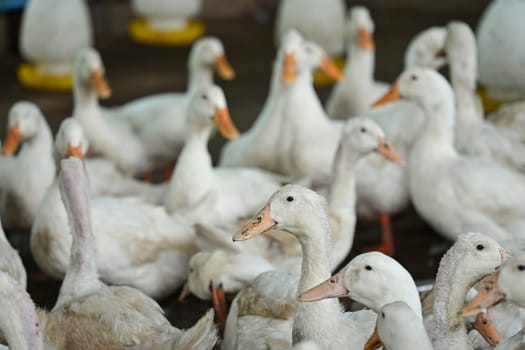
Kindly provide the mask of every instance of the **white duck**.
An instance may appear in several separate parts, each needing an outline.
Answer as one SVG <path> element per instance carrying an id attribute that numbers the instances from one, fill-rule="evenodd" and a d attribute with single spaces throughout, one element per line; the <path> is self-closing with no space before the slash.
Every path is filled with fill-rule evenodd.
<path id="1" fill-rule="evenodd" d="M 243 240 L 251 238 L 275 227 L 289 232 L 296 236 L 302 246 L 303 254 L 303 260 L 301 266 L 301 276 L 298 284 L 296 278 L 290 278 L 286 281 L 280 281 L 279 285 L 266 287 L 287 290 L 293 289 L 287 285 L 295 286 L 298 294 L 330 277 L 331 255 L 331 237 L 328 219 L 325 209 L 326 204 L 323 198 L 314 192 L 303 187 L 295 185 L 287 185 L 272 195 L 268 203 L 255 218 L 234 236 L 233 240 Z M 301 303 L 297 304 L 292 327 L 292 338 L 294 344 L 305 340 L 312 340 L 325 349 L 342 349 L 346 348 L 361 349 L 372 332 L 375 317 L 373 312 L 365 311 L 349 314 L 343 313 L 337 300 L 329 299 L 310 303 Z M 239 324 L 240 320 L 233 319 L 238 325 L 232 325 L 233 329 L 226 330 L 225 336 L 236 338 L 225 340 L 225 344 L 231 344 L 237 342 L 236 347 L 242 349 L 242 330 L 246 329 L 246 325 Z M 277 333 L 290 335 L 289 328 L 281 328 Z M 274 337 L 271 333 L 266 337 Z M 282 271 L 283 276 L 288 274 Z"/>
<path id="2" fill-rule="evenodd" d="M 26 289 L 27 280 L 26 271 L 23 264 L 21 259 L 17 251 L 13 249 L 9 242 L 0 223 L 0 273 L 5 273 L 19 284 L 23 288 L 21 289 Z"/>
<path id="3" fill-rule="evenodd" d="M 420 350 L 433 350 L 432 344 L 427 334 L 420 316 L 416 314 L 412 308 L 402 301 L 396 301 L 391 303 L 384 305 L 380 311 L 377 321 L 378 336 L 387 350 L 402 350 L 412 348 L 416 348 Z M 372 349 L 365 347 L 365 350 Z"/>
<path id="4" fill-rule="evenodd" d="M 82 0 L 32 0 L 27 3 L 22 16 L 20 34 L 20 46 L 23 56 L 35 65 L 22 65 L 19 71 L 19 76 L 24 84 L 34 87 L 53 89 L 71 89 L 71 79 L 66 79 L 64 83 L 61 78 L 71 75 L 74 60 L 78 51 L 92 45 L 92 30 L 88 8 Z M 55 78 L 54 84 L 49 82 Z"/>
<path id="5" fill-rule="evenodd" d="M 63 160 L 60 178 L 61 192 L 72 231 L 71 259 L 57 302 L 51 311 L 38 310 L 38 319 L 33 304 L 28 295 L 0 276 L 3 293 L 0 298 L 4 311 L 1 325 L 8 321 L 5 315 L 16 315 L 6 327 L 6 337 L 13 349 L 42 349 L 42 339 L 46 349 L 84 349 L 88 350 L 118 348 L 124 347 L 146 349 L 212 349 L 217 339 L 216 331 L 213 322 L 213 312 L 209 312 L 190 330 L 182 331 L 171 326 L 157 303 L 138 290 L 128 287 L 108 287 L 99 281 L 96 264 L 96 244 L 91 228 L 89 197 L 87 189 L 87 182 L 82 162 L 77 159 Z M 16 346 L 30 341 L 32 346 L 28 348 Z"/>
<path id="6" fill-rule="evenodd" d="M 396 260 L 380 252 L 370 252 L 361 254 L 355 257 L 343 268 L 337 273 L 322 283 L 301 294 L 298 300 L 306 302 L 337 297 L 348 297 L 370 308 L 379 314 L 383 306 L 392 302 L 401 301 L 409 306 L 418 318 L 422 318 L 421 302 L 416 285 L 410 273 Z"/>
<path id="7" fill-rule="evenodd" d="M 309 68 L 294 64 L 297 50 L 314 50 L 304 40 L 296 30 L 290 30 L 284 37 L 274 62 L 269 94 L 260 113 L 252 127 L 237 138 L 227 143 L 221 153 L 220 164 L 226 166 L 235 166 L 239 165 L 259 167 L 266 170 L 276 172 L 284 172 L 280 155 L 284 146 L 280 140 L 289 136 L 281 133 L 281 127 L 285 120 L 293 110 L 289 110 L 291 95 L 299 83 L 296 78 L 296 74 L 302 74 L 296 70 L 319 68 L 324 72 L 335 79 L 341 77 L 341 73 L 335 67 L 331 61 L 325 57 L 321 57 Z"/>
<path id="8" fill-rule="evenodd" d="M 521 171 L 525 171 L 525 151 L 524 136 L 512 130 L 498 127 L 491 123 L 485 122 L 481 105 L 475 93 L 477 69 L 476 44 L 474 34 L 467 24 L 457 21 L 448 23 L 448 33 L 445 45 L 445 50 L 450 67 L 451 81 L 455 96 L 456 116 L 457 121 L 455 127 L 455 143 L 457 150 L 461 153 L 491 158 L 505 163 Z"/>
<path id="9" fill-rule="evenodd" d="M 193 230 L 179 217 L 174 219 L 168 215 L 164 208 L 151 205 L 132 197 L 98 197 L 91 200 L 91 208 L 94 230 L 97 236 L 98 268 L 101 278 L 108 283 L 134 286 L 149 295 L 159 298 L 173 291 L 181 285 L 186 276 L 189 258 L 197 250 L 194 244 L 195 236 Z M 63 278 L 69 259 L 69 246 L 72 240 L 68 230 L 66 213 L 59 194 L 58 179 L 56 177 L 42 201 L 32 228 L 30 244 L 35 261 L 44 272 L 56 278 Z M 66 140 L 62 132 L 58 132 L 55 143 L 55 153 L 57 160 L 68 156 L 82 157 L 84 146 L 82 139 Z"/>
<path id="10" fill-rule="evenodd" d="M 479 50 L 479 80 L 488 90 L 490 96 L 497 99 L 513 99 L 525 97 L 525 74 L 522 67 L 525 56 L 525 48 L 520 44 L 525 30 L 525 26 L 520 15 L 525 9 L 525 4 L 519 0 L 494 0 L 486 9 L 478 25 L 477 35 Z"/>
<path id="11" fill-rule="evenodd" d="M 466 295 L 473 285 L 499 268 L 508 257 L 508 253 L 493 239 L 482 234 L 476 233 L 467 233 L 459 236 L 454 244 L 443 257 L 440 263 L 436 277 L 434 292 L 434 303 L 433 308 L 434 316 L 432 326 L 427 328 L 435 350 L 448 349 L 473 349 L 468 339 L 465 324 L 461 312 Z"/>
<path id="12" fill-rule="evenodd" d="M 118 108 L 104 111 L 113 117 L 125 122 L 131 126 L 145 149 L 148 160 L 152 167 L 172 165 L 176 159 L 184 143 L 186 135 L 185 122 L 187 105 L 192 94 L 196 89 L 208 86 L 213 84 L 213 76 L 214 68 L 222 79 L 230 80 L 234 78 L 235 74 L 226 57 L 224 48 L 221 41 L 214 37 L 207 37 L 199 40 L 192 47 L 188 62 L 189 80 L 186 92 L 172 93 L 165 93 L 148 96 L 132 101 Z"/>
<path id="13" fill-rule="evenodd" d="M 319 45 L 331 56 L 339 56 L 343 54 L 344 48 L 344 25 L 345 3 L 341 0 L 284 0 L 279 3 L 275 25 L 275 38 L 276 46 L 280 46 L 282 37 L 290 30 L 294 29 L 299 31 L 307 40 L 315 42 Z"/>
<path id="14" fill-rule="evenodd" d="M 160 184 L 156 185 L 141 181 L 125 176 L 116 166 L 114 162 L 106 158 L 89 158 L 84 161 L 86 171 L 89 179 L 90 193 L 92 197 L 105 196 L 130 196 L 137 197 L 149 203 L 156 204 L 162 204 L 165 196 L 165 192 L 167 188 L 165 184 Z M 81 156 L 83 157 L 88 150 L 89 144 L 85 136 L 81 124 L 75 118 L 66 118 L 61 122 L 59 134 L 66 143 L 75 144 L 81 143 L 84 145 Z M 47 189 L 47 185 L 44 190 Z"/>
<path id="15" fill-rule="evenodd" d="M 9 111 L 7 128 L 8 132 L 2 151 L 4 155 L 13 156 L 20 146 L 20 152 L 8 163 L 3 162 L 2 179 L 2 189 L 0 197 L 0 213 L 1 219 L 7 229 L 29 230 L 34 220 L 40 202 L 44 196 L 46 188 L 52 183 L 55 172 L 55 166 L 52 156 L 52 134 L 45 118 L 39 108 L 31 102 L 22 101 L 14 104 Z"/>
<path id="16" fill-rule="evenodd" d="M 444 43 L 446 38 L 447 32 L 446 28 L 442 27 L 429 27 L 416 35 L 412 38 L 408 45 L 404 55 L 404 68 L 421 67 L 431 68 L 436 70 L 445 65 L 446 61 L 444 50 Z"/>
<path id="17" fill-rule="evenodd" d="M 404 72 L 398 80 L 398 96 L 414 101 L 425 111 L 425 122 L 424 127 L 410 153 L 408 166 L 410 194 L 418 213 L 439 232 L 451 239 L 455 239 L 459 233 L 466 231 L 479 230 L 496 239 L 518 237 L 525 226 L 525 210 L 518 204 L 525 195 L 525 178 L 511 169 L 489 159 L 465 156 L 458 154 L 454 147 L 454 97 L 451 87 L 444 78 L 434 71 L 425 69 L 411 69 Z"/>
<path id="18" fill-rule="evenodd" d="M 95 49 L 87 48 L 79 52 L 75 61 L 73 94 L 74 98 L 74 106 L 73 115 L 81 124 L 90 145 L 90 154 L 105 157 L 113 160 L 122 171 L 128 174 L 143 173 L 149 166 L 144 146 L 131 127 L 123 121 L 104 114 L 99 106 L 98 97 L 105 98 L 110 96 L 111 91 L 104 77 L 104 67 L 100 55 Z"/>
<path id="19" fill-rule="evenodd" d="M 344 78 L 337 83 L 327 101 L 326 106 L 327 113 L 333 118 L 342 119 L 346 119 L 350 117 L 361 115 L 369 109 L 374 102 L 388 90 L 388 84 L 374 81 L 375 45 L 373 37 L 374 27 L 374 23 L 367 8 L 362 6 L 354 6 L 349 11 L 346 26 L 347 35 L 348 39 L 347 60 L 344 70 Z"/>
<path id="20" fill-rule="evenodd" d="M 164 202 L 168 212 L 193 218 L 192 222 L 202 222 L 222 226 L 236 222 L 238 218 L 248 217 L 257 211 L 269 196 L 281 186 L 274 175 L 255 168 L 241 168 L 213 167 L 211 157 L 206 146 L 214 125 L 225 138 L 230 139 L 238 136 L 238 131 L 231 120 L 223 91 L 219 86 L 211 85 L 193 90 L 187 106 L 186 140 L 174 170 Z"/>

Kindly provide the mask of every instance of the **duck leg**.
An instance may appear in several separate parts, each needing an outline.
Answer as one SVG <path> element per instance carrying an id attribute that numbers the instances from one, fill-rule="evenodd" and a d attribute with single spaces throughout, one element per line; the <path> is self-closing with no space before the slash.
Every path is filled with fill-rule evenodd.
<path id="1" fill-rule="evenodd" d="M 374 331 L 368 340 L 364 347 L 364 350 L 375 350 L 381 348 L 383 345 L 379 337 L 378 333 L 377 324 L 376 327 L 375 326 Z"/>
<path id="2" fill-rule="evenodd" d="M 385 213 L 380 213 L 378 218 L 381 228 L 381 244 L 367 247 L 363 250 L 368 251 L 379 251 L 389 256 L 393 256 L 394 252 L 394 248 L 393 233 L 391 227 L 390 216 Z"/>
<path id="3" fill-rule="evenodd" d="M 221 337 L 224 333 L 226 323 L 227 313 L 227 307 L 226 300 L 222 283 L 219 283 L 217 287 L 214 286 L 213 281 L 210 281 L 209 287 L 212 295 L 212 299 L 216 316 L 219 323 Z"/>
<path id="4" fill-rule="evenodd" d="M 162 174 L 162 178 L 163 182 L 167 182 L 170 181 L 173 171 L 173 167 L 171 166 L 166 166 L 163 170 Z"/>

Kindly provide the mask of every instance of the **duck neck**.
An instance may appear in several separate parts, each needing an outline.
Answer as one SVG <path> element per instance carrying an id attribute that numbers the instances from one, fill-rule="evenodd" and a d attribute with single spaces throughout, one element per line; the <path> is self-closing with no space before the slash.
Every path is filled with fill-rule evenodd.
<path id="1" fill-rule="evenodd" d="M 25 140 L 19 155 L 16 157 L 20 160 L 26 160 L 32 163 L 44 161 L 52 166 L 54 163 L 52 159 L 53 138 L 49 126 L 42 117 L 37 133 L 32 137 L 26 140 Z"/>
<path id="2" fill-rule="evenodd" d="M 208 141 L 213 128 L 210 126 L 193 126 L 189 125 L 186 140 L 175 167 L 168 194 L 168 211 L 173 212 L 180 210 L 189 209 L 197 205 L 202 201 L 209 192 L 211 185 L 213 174 L 212 160 L 207 148 Z"/>
<path id="3" fill-rule="evenodd" d="M 6 275 L 1 277 L 7 285 L 2 286 L 2 292 L 0 296 L 0 308 L 2 311 L 0 314 L 0 327 L 4 335 L 11 350 L 44 350 L 42 334 L 40 327 L 39 321 L 34 304 L 27 292 L 13 280 Z"/>
<path id="4" fill-rule="evenodd" d="M 454 73 L 452 73 L 452 85 L 455 97 L 455 105 L 458 128 L 463 128 L 478 124 L 483 122 L 482 117 L 477 110 L 477 103 L 474 91 L 475 85 L 475 81 L 468 82 L 454 77 Z"/>
<path id="5" fill-rule="evenodd" d="M 196 63 L 194 64 L 190 64 L 189 69 L 189 74 L 188 91 L 193 91 L 199 87 L 208 86 L 213 84 L 213 72 L 212 68 L 205 66 L 201 64 Z"/>
<path id="6" fill-rule="evenodd" d="M 73 88 L 74 106 L 73 115 L 84 115 L 84 113 L 78 113 L 80 109 L 83 111 L 88 110 L 99 109 L 98 96 L 96 90 L 92 88 L 90 82 L 84 82 L 79 79 L 77 79 L 74 84 Z M 92 114 L 89 116 L 92 117 Z"/>
<path id="7" fill-rule="evenodd" d="M 76 297 L 90 293 L 98 289 L 102 285 L 98 278 L 96 258 L 96 246 L 94 237 L 92 233 L 91 221 L 90 202 L 88 191 L 88 184 L 83 163 L 75 158 L 70 159 L 66 159 L 61 162 L 62 168 L 59 180 L 63 202 L 68 214 L 68 219 L 72 232 L 72 243 L 71 247 L 70 260 L 55 308 L 56 309 Z"/>
<path id="8" fill-rule="evenodd" d="M 345 67 L 345 77 L 349 77 L 354 82 L 360 84 L 371 84 L 373 81 L 374 70 L 375 60 L 375 52 L 372 50 L 368 50 L 362 49 L 357 45 L 354 44 L 349 47 L 347 54 L 349 58 L 349 62 Z"/>
<path id="9" fill-rule="evenodd" d="M 348 216 L 355 212 L 356 193 L 355 182 L 356 184 L 355 173 L 356 166 L 361 156 L 353 149 L 344 145 L 345 139 L 341 138 L 334 158 L 332 178 L 328 196 L 328 206 L 331 211 L 341 215 Z"/>
<path id="10" fill-rule="evenodd" d="M 460 314 L 464 303 L 464 299 L 469 289 L 473 286 L 474 282 L 462 276 L 461 269 L 461 262 L 462 254 L 458 251 L 455 245 L 443 256 L 438 270 L 434 287 L 434 303 L 433 308 L 437 330 L 442 337 L 459 338 L 466 338 L 466 330 L 463 319 Z"/>

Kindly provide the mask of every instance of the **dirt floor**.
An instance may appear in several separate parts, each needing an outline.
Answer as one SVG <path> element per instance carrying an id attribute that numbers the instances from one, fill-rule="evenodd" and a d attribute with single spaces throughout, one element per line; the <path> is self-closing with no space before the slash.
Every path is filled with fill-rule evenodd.
<path id="1" fill-rule="evenodd" d="M 230 61 L 237 73 L 236 79 L 230 82 L 217 82 L 224 88 L 233 120 L 241 130 L 247 130 L 258 114 L 267 95 L 272 62 L 275 52 L 273 41 L 273 25 L 270 17 L 263 20 L 253 18 L 207 21 L 207 34 L 217 36 L 223 40 Z M 187 77 L 186 64 L 189 48 L 157 48 L 141 46 L 132 42 L 127 38 L 122 38 L 100 48 L 104 60 L 109 81 L 113 89 L 113 96 L 102 104 L 112 106 L 146 95 L 169 91 L 184 91 Z M 389 10 L 371 13 L 376 25 L 376 78 L 386 81 L 393 81 L 401 71 L 403 52 L 410 38 L 421 30 L 433 25 L 444 25 L 451 19 L 461 19 L 475 27 L 480 13 L 456 14 L 452 12 L 436 14 Z M 433 232 L 417 215 L 410 209 L 393 219 L 393 226 L 396 242 L 396 257 L 413 275 L 416 280 L 430 279 L 434 276 L 441 256 L 450 243 Z M 72 110 L 72 98 L 70 93 L 42 93 L 24 89 L 16 82 L 15 69 L 21 58 L 15 56 L 3 57 L 0 66 L 0 113 L 6 116 L 10 105 L 19 100 L 29 100 L 37 103 L 42 109 L 53 129 L 56 130 L 62 118 L 69 116 Z M 11 233 L 10 239 L 21 252 L 29 272 L 29 291 L 37 305 L 49 307 L 54 304 L 60 283 L 46 279 L 33 263 L 28 248 L 28 233 Z M 162 301 L 162 305 L 173 324 L 178 327 L 188 327 L 212 305 L 192 298 L 181 304 L 175 295 Z M 358 224 L 354 248 L 350 257 L 360 252 L 364 245 L 377 242 L 379 238 L 379 228 L 375 222 Z M 209 143 L 212 152 L 215 157 L 224 141 L 218 135 Z M 319 89 L 320 96 L 324 99 L 330 91 L 330 87 Z M 0 133 L 4 136 L 6 120 L 2 119 Z"/>

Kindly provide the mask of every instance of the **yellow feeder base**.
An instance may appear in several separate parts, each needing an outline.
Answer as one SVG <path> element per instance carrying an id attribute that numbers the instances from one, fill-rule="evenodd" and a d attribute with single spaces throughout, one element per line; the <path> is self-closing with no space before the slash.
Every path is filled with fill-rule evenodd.
<path id="1" fill-rule="evenodd" d="M 500 108 L 503 104 L 507 103 L 516 102 L 516 100 L 498 100 L 493 98 L 489 96 L 487 89 L 484 87 L 479 87 L 476 91 L 476 93 L 480 98 L 482 102 L 483 108 L 485 115 L 489 113 L 493 112 Z"/>
<path id="2" fill-rule="evenodd" d="M 314 74 L 314 85 L 318 87 L 332 85 L 336 83 L 336 81 L 318 69 Z M 345 64 L 345 58 L 343 57 L 338 57 L 333 59 L 333 61 L 338 68 L 342 70 L 344 68 Z"/>
<path id="3" fill-rule="evenodd" d="M 33 63 L 26 62 L 19 65 L 17 71 L 18 79 L 23 86 L 33 89 L 46 91 L 59 92 L 63 92 L 70 91 L 72 87 L 73 79 L 71 74 L 59 75 L 49 75 L 38 71 L 36 65 Z"/>
<path id="4" fill-rule="evenodd" d="M 166 31 L 159 31 L 150 27 L 146 20 L 142 19 L 136 19 L 129 25 L 129 33 L 132 39 L 137 42 L 142 44 L 158 46 L 186 46 L 192 44 L 197 39 L 203 35 L 205 31 L 205 26 L 203 22 L 196 20 L 189 20 L 186 27 L 180 30 Z"/>

